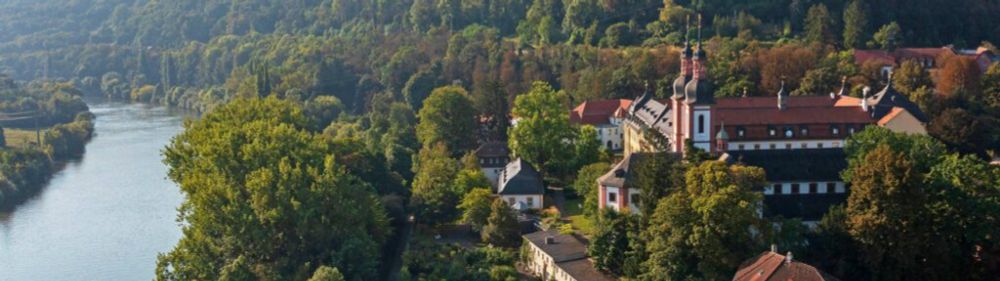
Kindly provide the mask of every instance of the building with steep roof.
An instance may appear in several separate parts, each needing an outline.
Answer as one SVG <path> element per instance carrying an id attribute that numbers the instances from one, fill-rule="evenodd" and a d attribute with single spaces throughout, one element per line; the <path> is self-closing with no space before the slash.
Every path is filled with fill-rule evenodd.
<path id="1" fill-rule="evenodd" d="M 478 159 L 481 170 L 490 181 L 493 188 L 497 188 L 499 185 L 499 178 L 504 169 L 509 162 L 509 156 L 510 152 L 506 142 L 500 142 L 495 141 L 482 144 L 475 152 L 475 154 Z"/>
<path id="2" fill-rule="evenodd" d="M 836 281 L 840 280 L 812 266 L 792 259 L 792 252 L 786 255 L 782 255 L 772 250 L 761 254 L 743 263 L 732 279 L 734 281 Z"/>
<path id="3" fill-rule="evenodd" d="M 531 273 L 542 280 L 573 281 L 609 281 L 614 279 L 597 270 L 587 256 L 587 245 L 583 239 L 574 235 L 560 234 L 555 228 L 547 231 L 534 232 L 523 236 L 527 250 L 526 265 Z"/>
<path id="4" fill-rule="evenodd" d="M 523 211 L 537 209 L 541 209 L 545 206 L 543 201 L 545 188 L 543 182 L 541 174 L 525 161 L 519 158 L 507 164 L 499 176 L 499 186 L 497 192 L 500 198 L 506 202 L 513 208 L 519 211 Z"/>
<path id="5" fill-rule="evenodd" d="M 623 130 L 621 126 L 627 110 L 633 100 L 623 99 L 615 99 L 613 100 L 604 100 L 583 102 L 570 112 L 570 123 L 577 125 L 590 125 L 597 129 L 598 137 L 602 144 L 610 151 L 618 151 L 622 150 L 623 146 L 622 140 L 623 136 Z"/>
<path id="6" fill-rule="evenodd" d="M 891 82 L 886 87 L 875 93 L 866 87 L 859 98 L 849 96 L 845 78 L 838 92 L 825 96 L 789 96 L 784 87 L 772 97 L 734 97 L 716 98 L 713 84 L 705 73 L 707 57 L 699 42 L 697 51 L 690 52 L 688 44 L 681 53 L 681 70 L 673 85 L 673 94 L 669 101 L 655 100 L 648 91 L 634 101 L 624 115 L 624 155 L 655 152 L 682 154 L 690 148 L 696 148 L 714 155 L 728 155 L 727 160 L 764 168 L 768 175 L 768 185 L 759 188 L 765 194 L 766 214 L 801 218 L 806 221 L 818 220 L 830 205 L 843 202 L 851 189 L 839 178 L 839 171 L 846 167 L 843 151 L 846 138 L 870 126 L 881 126 L 896 132 L 925 135 L 927 118 L 914 103 L 896 91 Z M 635 207 L 639 202 L 630 201 L 629 195 L 637 192 L 628 189 L 627 183 L 599 182 L 600 207 L 618 210 Z M 627 171 L 635 160 L 627 157 L 603 179 L 614 179 L 615 171 Z"/>

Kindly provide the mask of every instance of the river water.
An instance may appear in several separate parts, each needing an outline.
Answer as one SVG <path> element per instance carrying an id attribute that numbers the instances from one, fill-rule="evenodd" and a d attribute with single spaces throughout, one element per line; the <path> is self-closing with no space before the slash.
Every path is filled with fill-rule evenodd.
<path id="1" fill-rule="evenodd" d="M 66 164 L 40 193 L 9 213 L 0 213 L 0 280 L 149 280 L 153 278 L 157 254 L 171 249 L 182 236 L 176 220 L 176 210 L 183 198 L 177 186 L 166 178 L 167 167 L 162 163 L 161 151 L 173 136 L 182 130 L 182 114 L 160 107 L 118 103 L 90 102 L 91 111 L 97 115 L 95 135 L 82 159 Z"/>

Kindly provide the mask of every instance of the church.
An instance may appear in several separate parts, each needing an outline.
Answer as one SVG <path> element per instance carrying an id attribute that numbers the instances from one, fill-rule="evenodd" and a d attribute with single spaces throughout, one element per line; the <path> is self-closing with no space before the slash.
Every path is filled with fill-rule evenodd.
<path id="1" fill-rule="evenodd" d="M 844 202 L 851 188 L 838 175 L 847 165 L 843 147 L 847 138 L 869 126 L 880 126 L 899 133 L 926 134 L 925 125 L 928 119 L 915 104 L 896 91 L 891 84 L 875 93 L 866 86 L 860 98 L 847 96 L 846 78 L 839 92 L 820 96 L 790 96 L 784 87 L 774 96 L 716 98 L 714 85 L 707 75 L 707 54 L 699 39 L 695 50 L 687 42 L 681 52 L 681 73 L 672 84 L 672 95 L 669 99 L 657 100 L 648 91 L 632 102 L 625 112 L 622 124 L 624 159 L 598 181 L 600 208 L 637 211 L 637 190 L 628 186 L 628 167 L 633 158 L 652 153 L 670 153 L 682 155 L 689 148 L 696 148 L 731 162 L 765 168 L 768 185 L 760 188 L 765 196 L 765 215 L 801 219 L 807 222 L 817 222 L 831 205 Z"/>

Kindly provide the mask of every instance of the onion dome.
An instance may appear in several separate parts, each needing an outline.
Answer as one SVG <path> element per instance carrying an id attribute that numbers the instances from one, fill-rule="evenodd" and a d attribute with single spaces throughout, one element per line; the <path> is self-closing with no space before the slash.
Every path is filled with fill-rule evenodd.
<path id="1" fill-rule="evenodd" d="M 706 79 L 696 79 L 689 81 L 685 88 L 685 97 L 687 104 L 691 105 L 700 104 L 715 104 L 714 93 L 714 85 Z"/>
<path id="2" fill-rule="evenodd" d="M 729 136 L 725 129 L 725 125 L 724 122 L 721 126 L 721 127 L 715 138 L 718 140 L 726 141 L 729 140 Z"/>

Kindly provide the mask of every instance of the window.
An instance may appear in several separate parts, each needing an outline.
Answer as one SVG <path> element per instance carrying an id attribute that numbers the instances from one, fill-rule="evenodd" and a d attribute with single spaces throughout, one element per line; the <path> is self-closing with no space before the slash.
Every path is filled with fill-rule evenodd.
<path id="1" fill-rule="evenodd" d="M 741 138 L 746 136 L 746 132 L 745 128 L 741 127 L 738 127 L 737 130 L 737 136 Z"/>
<path id="2" fill-rule="evenodd" d="M 776 149 L 776 144 L 773 144 L 773 143 L 769 145 L 770 149 L 772 150 Z"/>
<path id="3" fill-rule="evenodd" d="M 799 194 L 800 192 L 800 184 L 795 183 L 797 184 L 791 184 L 791 193 L 794 194 Z"/>
<path id="4" fill-rule="evenodd" d="M 809 194 L 817 194 L 818 192 L 818 183 L 810 183 L 809 186 Z"/>
<path id="5" fill-rule="evenodd" d="M 768 131 L 769 136 L 773 137 L 776 136 L 777 133 L 775 128 L 774 127 L 770 127 L 769 126 Z"/>
<path id="6" fill-rule="evenodd" d="M 742 151 L 745 150 L 745 146 L 743 144 L 739 144 L 738 146 L 738 150 Z"/>
<path id="7" fill-rule="evenodd" d="M 534 198 L 532 197 L 527 197 L 527 204 L 529 207 L 533 207 L 534 205 Z"/>
<path id="8" fill-rule="evenodd" d="M 508 205 L 513 206 L 516 202 L 516 198 L 513 197 L 509 197 L 508 200 Z"/>
<path id="9" fill-rule="evenodd" d="M 831 126 L 831 133 L 834 135 L 839 135 L 840 133 L 840 128 L 835 125 L 833 126 Z"/>
<path id="10" fill-rule="evenodd" d="M 705 124 L 704 126 L 705 120 L 705 116 L 703 115 L 699 115 L 698 118 L 698 133 L 701 134 L 705 132 Z"/>
<path id="11" fill-rule="evenodd" d="M 785 128 L 784 131 L 784 135 L 786 138 L 790 138 L 794 137 L 794 132 L 792 128 Z"/>
<path id="12" fill-rule="evenodd" d="M 855 133 L 855 128 L 853 127 L 849 127 L 848 129 L 848 133 L 852 135 Z"/>
<path id="13" fill-rule="evenodd" d="M 824 144 L 821 142 L 819 143 L 817 143 L 817 148 L 821 148 L 820 149 L 824 148 Z"/>
<path id="14" fill-rule="evenodd" d="M 807 149 L 808 147 L 808 143 L 802 143 L 801 146 L 802 149 Z"/>
<path id="15" fill-rule="evenodd" d="M 831 183 L 827 183 L 827 193 L 834 193 L 836 188 L 836 183 L 830 182 Z"/>
<path id="16" fill-rule="evenodd" d="M 760 150 L 761 148 L 760 144 L 755 144 L 754 146 L 754 150 Z"/>
<path id="17" fill-rule="evenodd" d="M 789 150 L 792 149 L 792 144 L 790 143 L 786 143 L 785 145 L 785 149 Z"/>
<path id="18" fill-rule="evenodd" d="M 615 203 L 617 202 L 617 193 L 608 193 L 608 202 Z"/>
<path id="19" fill-rule="evenodd" d="M 782 185 L 780 184 L 775 184 L 773 185 L 774 193 L 777 194 L 782 194 L 783 190 L 782 189 Z"/>
<path id="20" fill-rule="evenodd" d="M 800 129 L 800 135 L 805 136 L 807 136 L 809 132 L 809 130 L 807 126 L 801 126 Z"/>

